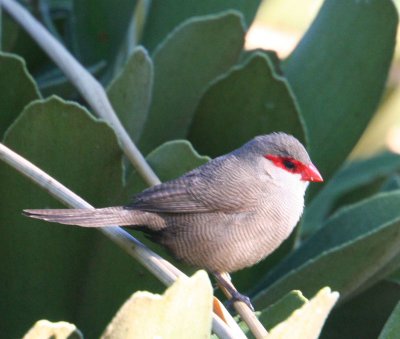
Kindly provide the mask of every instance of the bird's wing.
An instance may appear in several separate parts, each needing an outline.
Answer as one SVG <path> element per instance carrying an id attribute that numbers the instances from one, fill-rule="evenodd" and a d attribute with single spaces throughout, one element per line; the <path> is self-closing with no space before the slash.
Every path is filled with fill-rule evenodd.
<path id="1" fill-rule="evenodd" d="M 195 179 L 187 176 L 149 188 L 135 196 L 133 202 L 125 208 L 129 209 L 135 209 L 152 212 L 177 213 L 182 213 L 205 212 L 210 211 L 210 208 L 204 204 L 201 200 L 196 199 L 196 196 L 190 193 L 189 188 Z"/>
<path id="2" fill-rule="evenodd" d="M 136 209 L 144 211 L 164 213 L 196 213 L 222 211 L 227 212 L 235 212 L 245 210 L 255 205 L 256 201 L 256 197 L 251 187 L 244 182 L 246 177 L 248 177 L 248 173 L 241 173 L 230 158 L 221 157 L 194 170 L 179 178 L 148 189 L 136 195 L 132 204 L 126 207 L 128 209 Z"/>

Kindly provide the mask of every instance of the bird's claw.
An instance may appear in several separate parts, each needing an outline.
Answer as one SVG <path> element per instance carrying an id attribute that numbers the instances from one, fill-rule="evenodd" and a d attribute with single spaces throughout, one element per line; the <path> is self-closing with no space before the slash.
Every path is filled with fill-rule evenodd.
<path id="1" fill-rule="evenodd" d="M 254 312 L 255 310 L 253 306 L 249 297 L 240 293 L 236 291 L 232 293 L 232 296 L 230 300 L 228 301 L 227 306 L 229 308 L 237 301 L 245 303 L 249 308 L 250 310 Z"/>
<path id="2" fill-rule="evenodd" d="M 239 301 L 244 303 L 248 306 L 250 310 L 254 312 L 254 308 L 250 300 L 250 298 L 238 292 L 235 287 L 234 287 L 230 281 L 230 277 L 229 274 L 219 272 L 215 272 L 213 273 L 219 285 L 223 288 L 229 293 L 231 297 L 228 301 L 227 303 L 227 307 L 230 308 L 233 306 L 234 302 Z"/>

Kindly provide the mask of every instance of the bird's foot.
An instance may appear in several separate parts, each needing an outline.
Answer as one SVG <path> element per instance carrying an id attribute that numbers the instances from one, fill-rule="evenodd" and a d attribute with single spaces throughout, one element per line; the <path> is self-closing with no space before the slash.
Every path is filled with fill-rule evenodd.
<path id="1" fill-rule="evenodd" d="M 215 272 L 214 275 L 216 277 L 218 284 L 228 292 L 231 297 L 227 303 L 227 307 L 231 307 L 236 301 L 239 301 L 245 303 L 249 308 L 251 310 L 254 312 L 254 308 L 252 304 L 251 303 L 250 298 L 238 292 L 231 282 L 229 274 L 217 272 Z"/>
<path id="2" fill-rule="evenodd" d="M 239 291 L 233 291 L 231 295 L 231 300 L 230 298 L 227 305 L 229 309 L 237 301 L 245 303 L 249 308 L 250 310 L 254 312 L 255 310 L 253 306 L 249 297 L 238 292 Z"/>

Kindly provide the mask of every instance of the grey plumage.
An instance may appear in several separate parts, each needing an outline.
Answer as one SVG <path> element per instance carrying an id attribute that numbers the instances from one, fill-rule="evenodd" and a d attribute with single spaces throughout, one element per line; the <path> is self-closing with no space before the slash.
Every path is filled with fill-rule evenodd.
<path id="1" fill-rule="evenodd" d="M 304 202 L 304 194 L 309 181 L 323 181 L 318 172 L 312 164 L 307 152 L 298 140 L 284 133 L 275 133 L 255 138 L 233 152 L 217 158 L 177 179 L 149 188 L 136 196 L 129 206 L 87 210 L 26 210 L 25 214 L 31 217 L 66 224 L 97 227 L 113 225 L 129 226 L 150 231 L 154 236 L 154 240 L 168 248 L 178 259 L 213 272 L 232 272 L 254 264 L 264 258 L 280 245 L 292 231 L 302 214 Z M 268 159 L 265 155 L 271 155 L 285 160 L 278 163 Z M 311 176 L 307 177 L 297 168 L 290 168 L 298 165 L 305 171 L 311 171 Z"/>

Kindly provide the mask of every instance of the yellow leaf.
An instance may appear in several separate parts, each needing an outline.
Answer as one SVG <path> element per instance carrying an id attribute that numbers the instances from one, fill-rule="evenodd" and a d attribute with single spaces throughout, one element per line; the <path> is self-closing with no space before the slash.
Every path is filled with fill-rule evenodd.
<path id="1" fill-rule="evenodd" d="M 82 339 L 83 337 L 79 330 L 77 329 L 75 325 L 63 321 L 54 323 L 47 320 L 38 320 L 35 324 L 25 335 L 22 339 Z"/>
<path id="2" fill-rule="evenodd" d="M 289 338 L 294 339 L 313 339 L 318 337 L 326 319 L 330 311 L 336 302 L 339 296 L 339 292 L 331 292 L 330 287 L 325 287 L 318 292 L 312 299 L 307 302 L 300 308 L 293 312 L 291 316 L 284 321 L 275 326 L 270 332 L 268 339 L 285 339 Z"/>
<path id="3" fill-rule="evenodd" d="M 188 338 L 192 339 L 201 338 L 209 338 L 211 332 L 212 312 L 212 287 L 206 271 L 200 271 L 190 278 L 180 278 L 162 295 L 152 294 L 148 292 L 135 292 L 125 303 L 117 313 L 112 321 L 106 329 L 102 337 L 104 339 L 117 339 L 122 338 L 126 339 L 161 338 Z"/>

